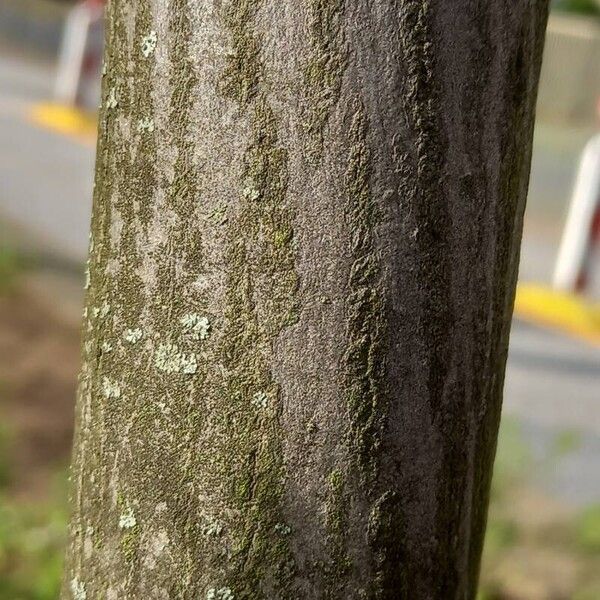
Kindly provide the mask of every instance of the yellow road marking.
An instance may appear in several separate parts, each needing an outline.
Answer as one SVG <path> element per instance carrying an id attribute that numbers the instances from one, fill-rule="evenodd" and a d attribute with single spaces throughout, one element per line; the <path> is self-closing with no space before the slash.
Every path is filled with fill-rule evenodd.
<path id="1" fill-rule="evenodd" d="M 64 135 L 72 137 L 85 144 L 94 145 L 96 140 L 97 132 L 97 123 L 95 115 L 73 107 L 49 103 L 39 103 L 30 107 L 27 113 L 27 117 L 29 121 L 43 127 L 47 128 Z"/>
<path id="2" fill-rule="evenodd" d="M 600 346 L 600 304 L 569 294 L 557 292 L 540 285 L 526 284 L 520 284 L 517 289 L 514 312 L 515 316 L 524 320 L 564 332 L 586 340 Z"/>

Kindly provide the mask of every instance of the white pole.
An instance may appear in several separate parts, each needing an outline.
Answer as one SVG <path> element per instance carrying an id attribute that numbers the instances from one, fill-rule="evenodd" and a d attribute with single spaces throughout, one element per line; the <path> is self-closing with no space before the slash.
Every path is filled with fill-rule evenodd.
<path id="1" fill-rule="evenodd" d="M 92 17 L 89 9 L 85 3 L 76 6 L 70 11 L 65 24 L 58 65 L 57 75 L 55 85 L 55 97 L 57 101 L 71 105 L 76 104 L 89 30 Z"/>
<path id="2" fill-rule="evenodd" d="M 587 265 L 592 244 L 593 224 L 596 213 L 600 208 L 600 134 L 596 134 L 585 147 L 580 160 L 578 173 L 560 246 L 553 278 L 553 287 L 558 290 L 570 292 L 578 291 L 585 280 Z"/>

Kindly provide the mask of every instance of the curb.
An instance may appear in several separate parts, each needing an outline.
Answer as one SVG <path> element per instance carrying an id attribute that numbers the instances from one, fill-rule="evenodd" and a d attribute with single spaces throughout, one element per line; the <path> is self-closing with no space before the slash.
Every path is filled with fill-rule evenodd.
<path id="1" fill-rule="evenodd" d="M 30 106 L 27 112 L 27 120 L 32 123 L 63 135 L 71 137 L 84 144 L 94 146 L 96 142 L 97 132 L 97 119 L 95 114 L 72 107 L 51 103 L 40 103 Z"/>
<path id="2" fill-rule="evenodd" d="M 585 299 L 579 296 L 555 291 L 542 285 L 528 284 L 520 284 L 517 288 L 514 309 L 514 317 L 538 325 L 562 332 L 591 343 L 600 347 L 600 304 Z"/>

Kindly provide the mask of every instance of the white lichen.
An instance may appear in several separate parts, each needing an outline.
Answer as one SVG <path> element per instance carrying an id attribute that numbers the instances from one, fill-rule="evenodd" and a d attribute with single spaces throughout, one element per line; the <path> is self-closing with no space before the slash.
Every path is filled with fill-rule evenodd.
<path id="1" fill-rule="evenodd" d="M 132 508 L 128 508 L 125 512 L 120 515 L 119 520 L 119 529 L 131 529 L 137 525 L 137 522 Z"/>
<path id="2" fill-rule="evenodd" d="M 77 578 L 75 578 L 70 581 L 70 588 L 73 600 L 87 600 L 87 594 L 84 583 Z"/>
<path id="3" fill-rule="evenodd" d="M 291 532 L 291 527 L 288 525 L 281 523 L 277 523 L 274 528 L 277 533 L 283 536 L 288 536 Z"/>
<path id="4" fill-rule="evenodd" d="M 209 589 L 207 593 L 206 600 L 234 600 L 234 595 L 229 587 L 223 587 L 218 589 L 214 588 Z"/>
<path id="5" fill-rule="evenodd" d="M 90 277 L 89 260 L 87 266 L 86 264 L 85 275 L 84 290 L 85 290 L 89 289 L 91 281 Z"/>
<path id="6" fill-rule="evenodd" d="M 152 31 L 142 39 L 141 50 L 142 54 L 147 58 L 153 54 L 156 48 L 157 42 L 157 35 L 156 31 Z"/>
<path id="7" fill-rule="evenodd" d="M 186 355 L 181 353 L 181 371 L 185 374 L 191 375 L 196 373 L 198 368 L 196 356 L 193 354 Z"/>
<path id="8" fill-rule="evenodd" d="M 202 316 L 196 313 L 191 313 L 183 316 L 180 321 L 186 334 L 196 340 L 203 340 L 208 337 L 210 329 L 210 324 L 209 320 L 206 316 Z"/>
<path id="9" fill-rule="evenodd" d="M 154 123 L 154 119 L 146 117 L 139 120 L 137 128 L 138 132 L 145 133 L 153 133 L 155 128 Z"/>
<path id="10" fill-rule="evenodd" d="M 175 344 L 169 343 L 164 344 L 160 344 L 156 352 L 154 362 L 157 369 L 169 374 L 180 372 L 186 374 L 194 374 L 197 370 L 197 360 L 194 353 L 187 354 L 180 352 L 179 348 Z"/>
<path id="11" fill-rule="evenodd" d="M 207 537 L 219 537 L 223 530 L 223 524 L 217 520 L 211 517 L 206 517 L 206 523 L 202 527 L 202 534 Z"/>
<path id="12" fill-rule="evenodd" d="M 243 193 L 244 198 L 245 198 L 251 201 L 255 201 L 259 199 L 261 194 L 259 190 L 258 190 L 254 187 L 250 185 L 249 185 L 244 188 Z"/>
<path id="13" fill-rule="evenodd" d="M 102 384 L 102 391 L 104 396 L 108 399 L 118 399 L 121 395 L 121 391 L 120 387 L 118 383 L 111 381 L 108 377 L 103 377 Z"/>
<path id="14" fill-rule="evenodd" d="M 143 336 L 143 332 L 139 327 L 134 329 L 128 329 L 123 333 L 124 338 L 128 343 L 135 344 L 140 341 Z"/>
<path id="15" fill-rule="evenodd" d="M 166 502 L 159 502 L 155 507 L 155 513 L 158 514 L 162 513 L 168 510 L 168 506 Z"/>
<path id="16" fill-rule="evenodd" d="M 115 87 L 111 87 L 109 91 L 108 97 L 106 103 L 106 108 L 110 110 L 117 108 L 118 104 L 118 99 L 116 93 Z"/>
<path id="17" fill-rule="evenodd" d="M 108 353 L 112 352 L 113 348 L 112 344 L 110 342 L 106 342 L 106 341 L 102 343 L 101 348 L 103 353 Z"/>
<path id="18" fill-rule="evenodd" d="M 268 397 L 266 393 L 261 390 L 253 395 L 251 402 L 252 405 L 258 408 L 265 409 L 268 405 Z"/>
<path id="19" fill-rule="evenodd" d="M 94 307 L 92 312 L 94 317 L 104 319 L 110 313 L 111 307 L 105 300 L 102 305 L 99 307 Z"/>

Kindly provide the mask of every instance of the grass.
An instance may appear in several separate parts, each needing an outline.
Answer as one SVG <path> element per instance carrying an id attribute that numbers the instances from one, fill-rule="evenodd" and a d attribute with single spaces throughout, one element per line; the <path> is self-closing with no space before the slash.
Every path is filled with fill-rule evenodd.
<path id="1" fill-rule="evenodd" d="M 600 7 L 595 0 L 556 0 L 553 4 L 553 8 L 559 11 L 585 15 L 600 16 Z"/>
<path id="2" fill-rule="evenodd" d="M 578 547 L 583 551 L 592 555 L 597 555 L 600 559 L 600 504 L 596 504 L 584 510 L 578 517 L 575 524 L 575 534 Z"/>
<path id="3" fill-rule="evenodd" d="M 23 505 L 0 497 L 0 600 L 55 600 L 59 595 L 66 526 L 66 515 L 63 502 L 55 498 L 40 504 Z"/>
<path id="4" fill-rule="evenodd" d="M 14 434 L 8 420 L 0 413 L 0 600 L 55 600 L 59 595 L 67 523 L 66 478 L 63 472 L 58 473 L 44 498 L 38 501 L 27 500 L 16 496 L 12 486 L 12 465 Z M 7 296 L 17 288 L 20 275 L 27 266 L 27 261 L 12 248 L 0 247 L 0 296 Z M 11 391 L 0 380 L 0 399 Z"/>
<path id="5" fill-rule="evenodd" d="M 600 555 L 600 505 L 591 506 L 578 513 L 570 511 L 536 492 L 532 494 L 528 481 L 532 473 L 551 469 L 559 461 L 580 447 L 582 438 L 579 432 L 567 429 L 557 432 L 544 457 L 534 458 L 530 452 L 520 424 L 514 420 L 505 418 L 501 425 L 493 482 L 485 544 L 479 600 L 597 600 L 600 596 L 600 573 L 597 566 Z"/>
<path id="6" fill-rule="evenodd" d="M 0 600 L 55 600 L 59 595 L 67 523 L 66 476 L 60 472 L 56 477 L 48 496 L 39 502 L 26 501 L 12 497 L 9 486 L 11 477 L 7 476 L 0 487 Z M 8 463 L 6 456 L 0 455 L 3 463 Z"/>
<path id="7" fill-rule="evenodd" d="M 10 437 L 7 426 L 2 422 L 0 422 L 0 491 L 9 483 L 11 470 L 11 463 L 9 457 L 9 453 Z M 1 388 L 0 393 L 2 393 Z"/>
<path id="8" fill-rule="evenodd" d="M 8 247 L 0 246 L 0 295 L 4 295 L 10 292 L 15 288 L 19 275 L 22 271 L 25 265 L 24 259 L 14 250 Z"/>

